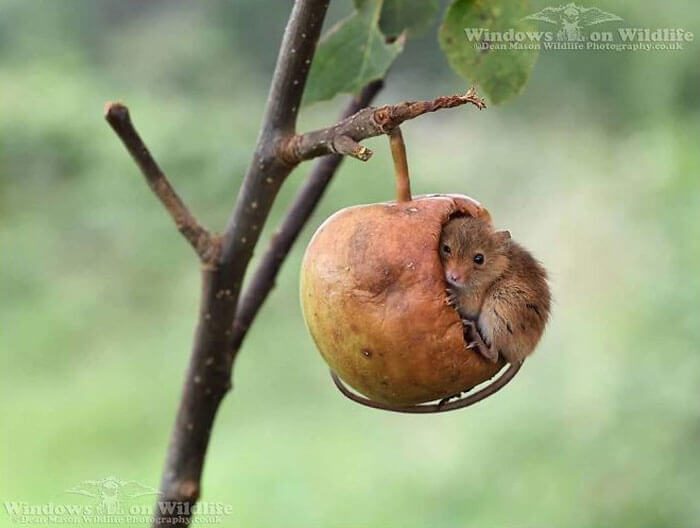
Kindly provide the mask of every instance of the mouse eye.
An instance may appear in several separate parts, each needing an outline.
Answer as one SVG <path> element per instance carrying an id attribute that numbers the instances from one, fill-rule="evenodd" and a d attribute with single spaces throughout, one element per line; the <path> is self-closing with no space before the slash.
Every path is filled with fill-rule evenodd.
<path id="1" fill-rule="evenodd" d="M 479 253 L 475 255 L 473 259 L 474 263 L 480 265 L 484 263 L 484 255 L 480 253 Z"/>
<path id="2" fill-rule="evenodd" d="M 448 255 L 451 254 L 451 249 L 448 245 L 444 244 L 443 243 L 442 248 L 443 253 Z"/>

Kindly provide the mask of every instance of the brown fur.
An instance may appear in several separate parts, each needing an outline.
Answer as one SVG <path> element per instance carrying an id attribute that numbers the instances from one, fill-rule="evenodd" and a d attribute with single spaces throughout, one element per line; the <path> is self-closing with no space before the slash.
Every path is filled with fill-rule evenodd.
<path id="1" fill-rule="evenodd" d="M 450 292 L 450 301 L 464 319 L 466 328 L 474 325 L 479 335 L 472 338 L 486 357 L 495 361 L 500 353 L 509 363 L 520 363 L 532 353 L 543 332 L 550 313 L 551 298 L 545 269 L 532 256 L 529 252 L 510 238 L 510 234 L 505 231 L 495 231 L 483 220 L 470 217 L 454 217 L 444 227 L 441 236 L 439 250 Z M 477 254 L 483 255 L 484 263 L 479 265 L 473 261 Z"/>

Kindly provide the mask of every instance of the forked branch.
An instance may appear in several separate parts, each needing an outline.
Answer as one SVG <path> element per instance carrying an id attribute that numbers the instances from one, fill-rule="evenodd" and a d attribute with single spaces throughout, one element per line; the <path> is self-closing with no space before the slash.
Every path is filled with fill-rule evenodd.
<path id="1" fill-rule="evenodd" d="M 296 118 L 310 67 L 328 6 L 328 0 L 295 0 L 280 48 L 258 141 L 227 226 L 221 237 L 221 246 L 213 265 L 204 269 L 202 276 L 202 295 L 196 333 L 176 420 L 173 429 L 160 487 L 162 494 L 157 505 L 153 526 L 171 526 L 175 524 L 187 524 L 200 493 L 201 477 L 214 420 L 222 399 L 230 388 L 233 363 L 233 323 L 243 278 L 264 225 L 278 191 L 293 168 L 279 156 L 279 144 L 294 133 Z M 160 508 L 164 503 L 182 506 L 174 510 Z"/>

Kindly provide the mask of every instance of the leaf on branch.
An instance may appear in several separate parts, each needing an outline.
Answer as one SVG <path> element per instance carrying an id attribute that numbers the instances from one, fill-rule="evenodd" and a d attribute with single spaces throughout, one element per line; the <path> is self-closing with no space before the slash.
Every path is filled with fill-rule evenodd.
<path id="1" fill-rule="evenodd" d="M 406 31 L 413 35 L 419 34 L 429 28 L 436 16 L 438 9 L 438 0 L 384 0 L 382 7 L 379 23 L 380 30 L 386 35 L 391 37 L 395 37 Z M 355 0 L 355 5 L 357 9 L 361 9 L 369 0 Z"/>
<path id="2" fill-rule="evenodd" d="M 498 41 L 498 33 L 508 38 L 520 32 L 530 36 L 520 44 L 526 45 L 531 42 L 529 38 L 536 33 L 537 29 L 534 22 L 522 19 L 531 13 L 528 0 L 455 0 L 449 8 L 439 32 L 439 41 L 451 67 L 461 76 L 478 85 L 494 104 L 500 104 L 519 93 L 527 82 L 538 56 L 538 51 L 529 49 L 513 49 L 508 42 Z"/>
<path id="3" fill-rule="evenodd" d="M 385 37 L 379 29 L 378 24 L 382 7 L 382 0 L 363 0 L 359 10 L 332 28 L 321 42 L 313 60 L 304 97 L 303 103 L 307 104 L 332 98 L 339 93 L 359 93 L 362 88 L 371 81 L 382 78 L 389 67 L 403 49 L 405 39 L 402 35 L 393 43 L 387 43 Z"/>

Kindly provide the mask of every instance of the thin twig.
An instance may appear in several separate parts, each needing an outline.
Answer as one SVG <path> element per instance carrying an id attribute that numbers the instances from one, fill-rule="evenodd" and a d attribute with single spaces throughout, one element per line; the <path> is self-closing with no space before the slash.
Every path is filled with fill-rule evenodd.
<path id="1" fill-rule="evenodd" d="M 216 249 L 219 245 L 214 242 L 214 238 L 205 228 L 201 226 L 190 212 L 167 179 L 133 126 L 127 107 L 121 103 L 111 102 L 105 105 L 105 118 L 115 132 L 119 137 L 141 170 L 149 186 L 161 202 L 175 222 L 178 230 L 190 244 L 203 262 L 210 262 L 216 258 Z"/>
<path id="2" fill-rule="evenodd" d="M 240 298 L 236 312 L 233 334 L 233 351 L 238 350 L 250 326 L 268 295 L 274 287 L 276 277 L 288 253 L 319 202 L 331 179 L 344 159 L 339 153 L 323 157 L 317 161 L 303 186 L 299 190 L 280 227 L 273 236 L 257 268 L 253 274 L 249 284 Z M 359 95 L 352 100 L 339 119 L 342 119 L 369 105 L 383 85 L 383 81 L 374 81 L 366 86 Z"/>
<path id="3" fill-rule="evenodd" d="M 327 154 L 337 152 L 336 147 L 337 138 L 342 137 L 350 138 L 356 143 L 368 138 L 388 133 L 406 121 L 437 110 L 451 108 L 467 104 L 475 105 L 479 110 L 486 108 L 486 102 L 477 94 L 476 89 L 472 87 L 466 94 L 462 95 L 443 96 L 431 101 L 415 101 L 405 102 L 394 105 L 387 105 L 377 108 L 370 107 L 362 110 L 330 127 L 294 136 L 285 144 L 282 154 L 289 164 L 293 164 Z"/>
<path id="4" fill-rule="evenodd" d="M 368 161 L 374 153 L 368 148 L 361 145 L 348 136 L 341 135 L 334 138 L 332 145 L 334 152 L 343 155 L 347 155 L 363 161 Z"/>

